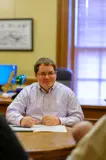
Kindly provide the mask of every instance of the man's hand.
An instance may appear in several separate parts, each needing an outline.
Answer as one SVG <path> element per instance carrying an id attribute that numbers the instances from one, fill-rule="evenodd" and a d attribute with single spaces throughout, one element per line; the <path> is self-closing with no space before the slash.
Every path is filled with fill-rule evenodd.
<path id="1" fill-rule="evenodd" d="M 25 116 L 25 118 L 24 116 L 20 122 L 20 125 L 23 127 L 30 127 L 36 124 L 40 124 L 42 122 L 38 119 L 35 119 L 29 116 Z"/>
<path id="2" fill-rule="evenodd" d="M 58 117 L 52 116 L 44 116 L 42 120 L 42 122 L 44 125 L 48 125 L 48 126 L 52 125 L 50 126 L 57 125 L 61 124 L 60 119 Z"/>

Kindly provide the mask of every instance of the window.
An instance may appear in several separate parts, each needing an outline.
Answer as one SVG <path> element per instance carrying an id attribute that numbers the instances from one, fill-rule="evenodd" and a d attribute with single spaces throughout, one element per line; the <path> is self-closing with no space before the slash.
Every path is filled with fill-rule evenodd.
<path id="1" fill-rule="evenodd" d="M 75 65 L 74 63 L 75 71 L 75 75 L 74 73 L 75 78 L 74 91 L 78 98 L 83 99 L 101 99 L 106 98 L 106 0 L 76 0 L 75 3 L 75 39 L 74 43 L 75 51 L 74 55 L 75 59 Z"/>

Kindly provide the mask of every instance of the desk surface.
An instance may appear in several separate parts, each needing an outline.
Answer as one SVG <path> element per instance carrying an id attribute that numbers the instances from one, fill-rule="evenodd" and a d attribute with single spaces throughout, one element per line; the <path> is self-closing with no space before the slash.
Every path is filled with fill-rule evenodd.
<path id="1" fill-rule="evenodd" d="M 54 160 L 58 159 L 61 160 L 65 160 L 68 155 L 70 154 L 71 150 L 75 147 L 76 143 L 72 135 L 71 130 L 72 129 L 68 129 L 68 132 L 66 133 L 47 132 L 17 132 L 16 134 L 19 140 L 25 149 L 29 154 L 31 157 L 37 160 Z"/>
<path id="2" fill-rule="evenodd" d="M 0 104 L 4 104 L 5 106 L 5 104 L 9 105 L 12 101 L 12 99 L 10 98 L 0 98 Z"/>

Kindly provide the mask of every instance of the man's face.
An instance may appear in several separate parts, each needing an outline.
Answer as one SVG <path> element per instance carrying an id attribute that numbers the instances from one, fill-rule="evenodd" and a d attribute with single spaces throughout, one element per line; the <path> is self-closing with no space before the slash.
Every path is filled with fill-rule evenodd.
<path id="1" fill-rule="evenodd" d="M 42 64 L 41 66 L 40 64 L 38 71 L 36 75 L 37 80 L 42 88 L 47 91 L 50 89 L 48 88 L 51 88 L 55 82 L 56 80 L 56 74 L 52 65 L 46 65 Z"/>

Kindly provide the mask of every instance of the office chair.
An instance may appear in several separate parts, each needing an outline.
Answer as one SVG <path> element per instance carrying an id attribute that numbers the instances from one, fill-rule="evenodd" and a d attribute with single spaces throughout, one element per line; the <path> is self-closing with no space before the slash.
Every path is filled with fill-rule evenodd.
<path id="1" fill-rule="evenodd" d="M 72 75 L 73 73 L 71 72 L 73 71 L 66 68 L 57 68 L 57 81 L 69 87 L 70 88 L 72 88 Z"/>

